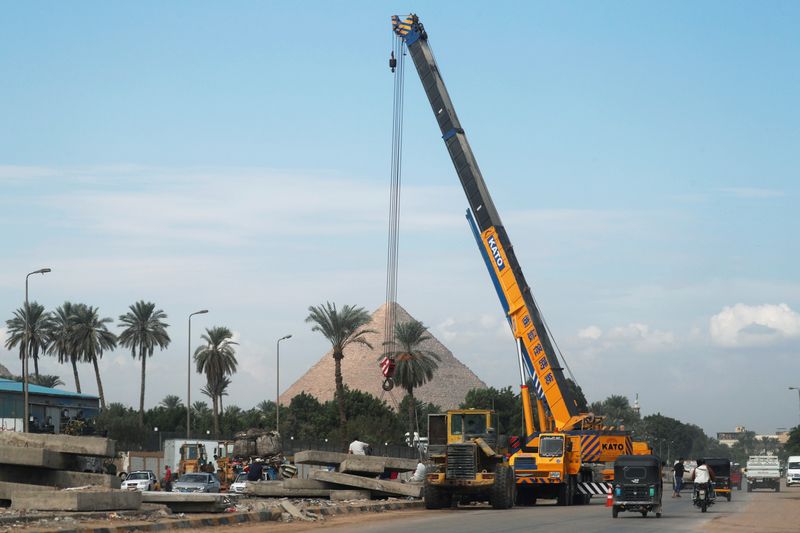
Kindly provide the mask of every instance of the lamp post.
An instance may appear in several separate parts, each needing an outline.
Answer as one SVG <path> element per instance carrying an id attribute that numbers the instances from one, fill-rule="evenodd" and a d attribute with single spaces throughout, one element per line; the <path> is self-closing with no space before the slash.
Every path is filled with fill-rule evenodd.
<path id="1" fill-rule="evenodd" d="M 290 339 L 293 335 L 289 334 L 278 339 L 276 345 L 276 430 L 279 434 L 279 408 L 280 404 L 279 399 L 280 394 L 279 377 L 279 369 L 280 359 L 279 354 L 280 342 L 284 340 Z"/>
<path id="2" fill-rule="evenodd" d="M 23 340 L 23 392 L 24 410 L 23 432 L 29 432 L 29 420 L 30 416 L 29 405 L 29 383 L 28 360 L 28 348 L 30 333 L 30 314 L 28 298 L 28 278 L 34 274 L 43 274 L 51 272 L 51 268 L 43 268 L 27 274 L 25 280 L 25 332 Z"/>
<path id="3" fill-rule="evenodd" d="M 798 392 L 798 396 L 800 401 L 800 387 L 795 387 L 791 386 L 790 385 L 789 390 L 797 390 Z"/>
<path id="4" fill-rule="evenodd" d="M 158 435 L 159 441 L 159 451 L 161 451 L 161 434 L 159 433 L 159 429 L 158 427 L 154 427 L 154 432 Z"/>
<path id="5" fill-rule="evenodd" d="M 208 313 L 208 309 L 201 310 L 191 313 L 188 318 L 188 322 L 187 365 L 187 400 L 186 439 L 190 440 L 191 397 L 191 376 L 192 372 L 191 365 L 191 318 L 195 315 Z"/>

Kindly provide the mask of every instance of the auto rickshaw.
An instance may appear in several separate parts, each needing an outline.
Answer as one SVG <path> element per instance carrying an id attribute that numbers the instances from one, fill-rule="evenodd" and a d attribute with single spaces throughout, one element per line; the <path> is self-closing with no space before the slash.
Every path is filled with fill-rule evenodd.
<path id="1" fill-rule="evenodd" d="M 732 494 L 731 469 L 731 462 L 729 458 L 704 458 L 706 465 L 713 471 L 715 476 L 714 483 L 714 492 L 718 495 L 725 497 L 727 501 L 731 502 Z"/>
<path id="2" fill-rule="evenodd" d="M 656 517 L 660 518 L 662 514 L 662 495 L 663 491 L 662 470 L 662 461 L 654 455 L 620 455 L 614 463 L 614 473 L 612 514 L 613 518 L 617 518 L 620 511 L 640 512 L 643 518 L 650 512 L 654 512 Z"/>

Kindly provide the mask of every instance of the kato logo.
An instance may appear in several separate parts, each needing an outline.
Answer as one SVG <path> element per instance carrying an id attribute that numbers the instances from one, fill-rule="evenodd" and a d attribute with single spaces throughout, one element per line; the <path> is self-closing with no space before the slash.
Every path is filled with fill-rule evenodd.
<path id="1" fill-rule="evenodd" d="M 612 450 L 623 451 L 624 451 L 624 445 L 621 443 L 603 443 L 601 447 L 604 451 Z"/>
<path id="2" fill-rule="evenodd" d="M 492 254 L 494 260 L 498 268 L 498 270 L 502 270 L 504 268 L 505 264 L 500 252 L 499 247 L 496 241 L 494 236 L 490 236 L 487 240 L 487 244 Z"/>

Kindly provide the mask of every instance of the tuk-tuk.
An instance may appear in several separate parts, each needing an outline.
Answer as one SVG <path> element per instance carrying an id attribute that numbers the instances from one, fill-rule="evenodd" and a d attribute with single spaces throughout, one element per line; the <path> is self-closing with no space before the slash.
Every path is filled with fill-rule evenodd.
<path id="1" fill-rule="evenodd" d="M 738 463 L 733 463 L 731 467 L 731 473 L 730 478 L 732 487 L 735 486 L 737 490 L 741 490 L 742 480 L 742 474 L 741 465 Z"/>
<path id="2" fill-rule="evenodd" d="M 643 517 L 647 516 L 648 512 L 655 512 L 656 517 L 660 518 L 662 514 L 662 495 L 663 491 L 662 470 L 662 461 L 654 455 L 620 455 L 614 463 L 614 474 L 612 512 L 613 518 L 617 518 L 620 511 L 640 512 Z"/>
<path id="3" fill-rule="evenodd" d="M 714 485 L 714 491 L 717 495 L 724 496 L 730 503 L 732 496 L 731 462 L 729 458 L 704 458 L 706 465 L 713 471 L 715 476 Z"/>

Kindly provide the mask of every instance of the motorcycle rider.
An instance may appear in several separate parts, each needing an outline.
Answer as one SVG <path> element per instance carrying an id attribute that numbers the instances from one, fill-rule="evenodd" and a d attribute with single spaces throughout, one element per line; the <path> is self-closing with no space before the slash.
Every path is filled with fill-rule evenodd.
<path id="1" fill-rule="evenodd" d="M 694 484 L 696 495 L 698 487 L 705 485 L 711 500 L 714 495 L 713 490 L 713 486 L 711 482 L 715 480 L 715 475 L 712 469 L 707 465 L 703 459 L 697 459 L 697 467 L 692 471 L 691 478 Z"/>

